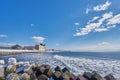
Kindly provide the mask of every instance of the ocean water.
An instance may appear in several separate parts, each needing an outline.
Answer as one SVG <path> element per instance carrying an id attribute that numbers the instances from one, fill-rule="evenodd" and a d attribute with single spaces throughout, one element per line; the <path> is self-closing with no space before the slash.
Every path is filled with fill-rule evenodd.
<path id="1" fill-rule="evenodd" d="M 59 65 L 60 66 L 62 67 L 60 68 L 66 67 L 72 72 L 77 75 L 79 74 L 83 74 L 86 71 L 91 71 L 89 72 L 96 71 L 103 76 L 104 76 L 110 73 L 115 76 L 118 80 L 120 80 L 120 52 L 59 52 L 57 53 L 32 53 L 26 54 L 12 55 L 1 57 L 0 58 L 1 61 L 3 59 L 7 61 L 9 59 L 7 58 L 13 57 L 17 59 L 19 61 L 28 61 L 32 63 L 38 63 L 39 65 L 43 64 L 47 64 L 51 65 L 52 69 L 54 70 L 55 67 Z"/>

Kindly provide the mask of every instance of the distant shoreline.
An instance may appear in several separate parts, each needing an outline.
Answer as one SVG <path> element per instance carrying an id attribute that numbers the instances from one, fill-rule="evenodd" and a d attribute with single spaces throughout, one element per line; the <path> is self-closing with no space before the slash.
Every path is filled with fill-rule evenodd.
<path id="1" fill-rule="evenodd" d="M 61 52 L 61 51 L 49 51 L 41 52 L 37 50 L 7 50 L 3 49 L 5 50 L 0 50 L 0 56 L 15 55 L 20 54 L 35 53 L 48 53 Z M 64 51 L 62 51 L 62 52 L 63 52 Z"/>

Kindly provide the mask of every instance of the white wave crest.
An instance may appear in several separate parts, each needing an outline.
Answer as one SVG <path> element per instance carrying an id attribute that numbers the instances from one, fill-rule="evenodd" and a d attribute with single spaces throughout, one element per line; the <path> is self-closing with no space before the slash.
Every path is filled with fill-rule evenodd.
<path id="1" fill-rule="evenodd" d="M 68 66 L 71 70 L 75 70 L 75 73 L 79 74 L 83 74 L 83 72 L 88 71 L 93 72 L 91 71 L 96 71 L 103 76 L 104 76 L 110 73 L 114 76 L 116 76 L 114 77 L 120 80 L 120 75 L 119 77 L 120 71 L 120 61 L 118 60 L 110 60 L 106 59 L 108 60 L 96 59 L 92 59 L 80 58 L 66 57 L 61 56 L 57 55 L 55 55 L 54 58 L 58 60 Z"/>

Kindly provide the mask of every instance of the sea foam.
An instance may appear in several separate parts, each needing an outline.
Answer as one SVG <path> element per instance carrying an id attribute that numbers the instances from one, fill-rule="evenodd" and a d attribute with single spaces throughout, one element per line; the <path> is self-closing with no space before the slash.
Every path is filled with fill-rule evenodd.
<path id="1" fill-rule="evenodd" d="M 92 72 L 90 71 L 96 71 L 103 76 L 105 76 L 105 75 L 110 73 L 118 79 L 120 80 L 120 75 L 119 77 L 120 73 L 120 61 L 118 60 L 113 60 L 105 59 L 107 60 L 98 59 L 94 59 L 80 58 L 82 57 L 78 58 L 70 57 L 65 57 L 57 55 L 55 55 L 54 58 L 65 64 L 65 65 L 71 69 L 71 71 L 75 70 L 73 71 L 77 74 L 83 74 L 83 72 L 88 71 Z"/>

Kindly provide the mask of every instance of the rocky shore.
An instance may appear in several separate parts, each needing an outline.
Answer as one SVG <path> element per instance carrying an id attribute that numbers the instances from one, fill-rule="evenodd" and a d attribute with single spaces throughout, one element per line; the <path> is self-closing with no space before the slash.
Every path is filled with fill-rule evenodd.
<path id="1" fill-rule="evenodd" d="M 85 72 L 81 75 L 76 75 L 70 72 L 67 67 L 61 68 L 58 64 L 58 66 L 55 67 L 57 68 L 51 69 L 51 66 L 46 64 L 43 64 L 39 65 L 35 63 L 26 62 L 18 61 L 14 58 L 9 58 L 8 61 L 2 60 L 0 60 L 0 80 L 116 80 L 112 74 L 106 74 L 106 76 L 102 76 L 95 71 L 91 72 Z"/>

